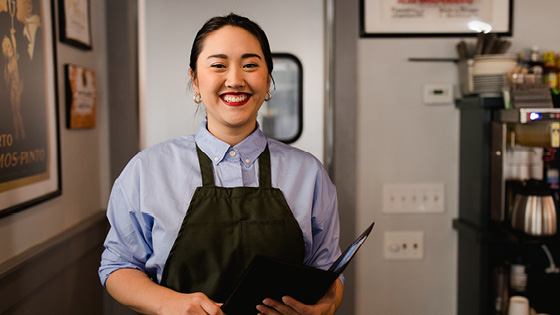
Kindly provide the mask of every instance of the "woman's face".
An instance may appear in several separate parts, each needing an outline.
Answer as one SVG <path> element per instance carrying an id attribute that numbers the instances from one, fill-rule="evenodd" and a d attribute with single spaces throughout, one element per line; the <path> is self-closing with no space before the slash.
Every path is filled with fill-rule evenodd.
<path id="1" fill-rule="evenodd" d="M 9 39 L 6 37 L 4 37 L 2 41 L 2 51 L 5 57 L 12 57 L 13 55 L 13 51 L 10 39 Z"/>
<path id="2" fill-rule="evenodd" d="M 270 84 L 270 78 L 268 70 L 260 44 L 256 37 L 242 28 L 230 26 L 225 26 L 210 34 L 206 38 L 197 61 L 197 72 L 195 77 L 191 69 L 191 76 L 195 92 L 200 94 L 207 111 L 208 123 L 208 130 L 217 137 L 223 139 L 224 132 L 228 135 L 248 135 L 255 129 L 257 113 L 263 103 Z"/>

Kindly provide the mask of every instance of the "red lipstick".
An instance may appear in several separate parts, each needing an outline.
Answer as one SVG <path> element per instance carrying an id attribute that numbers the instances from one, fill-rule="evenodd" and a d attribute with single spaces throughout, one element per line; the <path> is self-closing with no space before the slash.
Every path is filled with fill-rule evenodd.
<path id="1" fill-rule="evenodd" d="M 251 95 L 246 93 L 237 92 L 234 92 L 230 93 L 225 93 L 221 95 L 220 96 L 220 97 L 225 104 L 229 106 L 242 106 L 246 104 L 249 100 L 251 97 Z"/>

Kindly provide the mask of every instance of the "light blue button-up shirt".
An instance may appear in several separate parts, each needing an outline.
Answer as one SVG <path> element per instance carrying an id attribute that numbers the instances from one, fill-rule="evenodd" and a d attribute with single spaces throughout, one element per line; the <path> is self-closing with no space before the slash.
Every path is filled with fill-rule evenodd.
<path id="1" fill-rule="evenodd" d="M 268 142 L 271 158 L 271 174 L 272 186 L 281 190 L 303 233 L 305 246 L 304 264 L 326 270 L 340 254 L 339 241 L 339 223 L 336 190 L 320 162 L 310 154 L 272 139 L 267 139 L 259 128 L 243 141 L 233 147 L 213 136 L 207 129 L 205 120 L 196 135 L 179 137 L 156 145 L 137 154 L 128 164 L 114 183 L 107 210 L 107 215 L 111 228 L 106 239 L 99 272 L 102 284 L 113 271 L 123 268 L 134 268 L 145 272 L 159 284 L 166 260 L 180 228 L 196 187 L 203 185 L 196 149 L 196 144 L 213 161 L 215 184 L 223 187 L 258 186 L 258 158 Z"/>

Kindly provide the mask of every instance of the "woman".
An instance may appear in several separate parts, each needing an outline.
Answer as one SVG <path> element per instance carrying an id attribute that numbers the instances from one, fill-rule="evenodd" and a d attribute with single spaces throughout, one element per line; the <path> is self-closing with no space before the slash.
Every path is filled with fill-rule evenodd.
<path id="1" fill-rule="evenodd" d="M 263 102 L 270 99 L 272 60 L 267 37 L 258 25 L 246 18 L 232 14 L 210 19 L 197 34 L 191 51 L 190 72 L 196 103 L 203 103 L 206 109 L 206 118 L 196 135 L 176 138 L 147 149 L 132 159 L 115 182 L 109 204 L 107 215 L 111 224 L 99 273 L 109 293 L 118 301 L 138 311 L 153 314 L 223 314 L 220 307 L 253 257 L 260 254 L 326 269 L 334 262 L 340 253 L 338 242 L 339 227 L 335 189 L 319 161 L 309 154 L 265 137 L 257 125 L 257 113 Z M 316 305 L 305 305 L 289 297 L 277 301 L 266 299 L 256 307 L 261 314 L 333 314 L 342 299 L 342 282 L 339 278 Z"/>
<path id="2" fill-rule="evenodd" d="M 2 50 L 4 57 L 5 64 L 4 67 L 4 79 L 6 83 L 7 89 L 9 91 L 15 134 L 15 139 L 25 139 L 26 137 L 23 120 L 21 112 L 21 95 L 23 91 L 23 80 L 20 79 L 18 62 L 19 56 L 17 52 L 15 38 L 14 36 L 15 30 L 11 28 L 11 40 L 6 36 L 3 37 L 2 42 Z"/>

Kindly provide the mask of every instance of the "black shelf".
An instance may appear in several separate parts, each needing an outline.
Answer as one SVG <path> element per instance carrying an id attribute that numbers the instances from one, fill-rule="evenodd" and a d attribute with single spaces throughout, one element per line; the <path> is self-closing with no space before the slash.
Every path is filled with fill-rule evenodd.
<path id="1" fill-rule="evenodd" d="M 502 244 L 527 245 L 560 245 L 560 235 L 558 234 L 551 236 L 532 236 L 516 230 L 507 224 L 505 223 L 500 224 L 495 222 L 490 222 L 488 231 L 483 231 L 479 226 L 464 220 L 458 218 L 453 220 L 453 227 L 460 233 L 465 234 L 466 237 L 471 237 L 477 242 L 481 243 L 498 245 Z"/>
<path id="2" fill-rule="evenodd" d="M 462 109 L 504 109 L 504 102 L 502 97 L 486 97 L 470 96 L 460 99 L 456 99 L 455 103 L 457 108 Z"/>
<path id="3" fill-rule="evenodd" d="M 492 229 L 498 233 L 502 234 L 510 243 L 522 245 L 539 245 L 543 244 L 548 245 L 560 245 L 560 237 L 558 234 L 551 236 L 536 236 L 528 235 L 520 231 L 515 230 L 509 225 L 505 223 L 500 224 L 496 223 L 492 223 Z"/>

